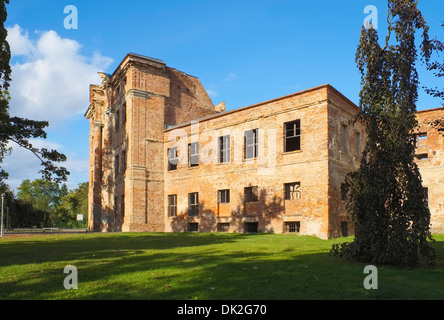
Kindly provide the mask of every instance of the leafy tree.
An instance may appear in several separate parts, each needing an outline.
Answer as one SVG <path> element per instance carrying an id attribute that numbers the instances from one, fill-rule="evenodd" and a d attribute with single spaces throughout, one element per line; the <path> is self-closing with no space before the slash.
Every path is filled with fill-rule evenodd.
<path id="1" fill-rule="evenodd" d="M 76 214 L 83 214 L 86 218 L 88 211 L 88 181 L 83 183 L 79 184 L 77 188 L 68 192 L 68 194 L 61 199 L 60 205 L 58 209 L 59 213 L 59 219 L 63 214 L 63 218 L 59 220 L 65 222 L 73 222 L 76 218 Z"/>
<path id="2" fill-rule="evenodd" d="M 359 169 L 347 175 L 342 191 L 348 196 L 347 209 L 357 225 L 354 241 L 333 246 L 332 253 L 337 257 L 377 264 L 386 264 L 404 266 L 416 266 L 421 255 L 432 266 L 435 261 L 435 253 L 428 240 L 432 240 L 430 229 L 430 214 L 419 171 L 414 159 L 416 138 L 413 132 L 417 125 L 416 112 L 419 80 L 415 64 L 418 59 L 418 51 L 415 37 L 418 31 L 422 32 L 421 52 L 423 57 L 429 57 L 434 47 L 428 36 L 429 27 L 417 7 L 418 0 L 388 0 L 388 33 L 383 47 L 379 44 L 378 33 L 374 28 L 362 29 L 360 42 L 356 55 L 356 61 L 361 74 L 360 111 L 356 119 L 366 124 L 367 141 Z"/>
<path id="3" fill-rule="evenodd" d="M 0 0 L 0 164 L 6 155 L 13 150 L 7 146 L 11 141 L 31 152 L 40 160 L 43 167 L 40 171 L 45 179 L 58 182 L 65 181 L 69 173 L 66 168 L 57 166 L 56 163 L 62 162 L 66 161 L 66 156 L 54 150 L 50 150 L 43 148 L 39 149 L 32 145 L 29 139 L 36 138 L 41 138 L 45 139 L 47 135 L 44 129 L 49 125 L 47 121 L 37 121 L 16 117 L 12 117 L 9 113 L 9 104 L 10 96 L 8 91 L 11 79 L 11 71 L 10 62 L 11 56 L 10 47 L 6 39 L 7 35 L 7 31 L 4 25 L 7 17 L 6 4 L 9 4 L 9 0 Z M 8 173 L 4 170 L 0 168 L 0 188 L 4 184 L 4 180 L 8 178 Z"/>
<path id="4" fill-rule="evenodd" d="M 38 227 L 38 228 L 50 225 L 50 223 L 47 219 L 49 218 L 47 211 L 37 209 L 29 202 L 24 200 L 16 199 L 12 191 L 8 190 L 5 193 L 5 201 L 4 205 L 5 209 L 5 213 L 4 220 L 6 228 L 33 228 Z"/>
<path id="5" fill-rule="evenodd" d="M 33 181 L 26 179 L 21 184 L 18 189 L 17 198 L 22 201 L 31 204 L 35 209 L 47 213 L 43 220 L 51 225 L 54 225 L 62 220 L 63 216 L 59 216 L 60 212 L 59 207 L 61 206 L 62 198 L 68 194 L 68 190 L 65 184 L 61 186 L 55 182 L 42 179 L 37 179 Z"/>

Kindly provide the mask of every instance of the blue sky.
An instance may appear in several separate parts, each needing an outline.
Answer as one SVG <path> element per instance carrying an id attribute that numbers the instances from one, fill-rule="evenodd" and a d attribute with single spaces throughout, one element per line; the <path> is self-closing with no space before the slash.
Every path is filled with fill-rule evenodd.
<path id="1" fill-rule="evenodd" d="M 196 1 L 34 0 L 11 0 L 6 25 L 10 30 L 10 41 L 13 53 L 13 73 L 11 113 L 34 119 L 50 121 L 47 140 L 36 144 L 56 147 L 68 156 L 67 167 L 72 172 L 68 185 L 71 188 L 88 179 L 89 123 L 83 116 L 88 106 L 89 83 L 100 83 L 96 71 L 112 72 L 129 51 L 164 60 L 169 66 L 198 77 L 206 88 L 215 104 L 225 101 L 228 110 L 260 102 L 327 83 L 333 86 L 358 105 L 360 75 L 355 65 L 354 58 L 363 21 L 367 15 L 363 11 L 368 4 L 378 7 L 380 36 L 385 36 L 386 22 L 386 1 L 379 0 L 315 1 L 264 0 L 258 1 L 204 0 Z M 39 177 L 38 161 L 30 154 L 17 149 L 5 162 L 4 166 L 10 173 L 9 185 L 14 188 L 25 178 L 33 179 Z M 444 1 L 420 0 L 420 7 L 431 28 L 431 35 L 444 40 Z M 67 16 L 63 11 L 66 5 L 75 5 L 78 10 L 78 29 L 65 29 L 64 21 Z M 418 110 L 440 107 L 440 102 L 421 93 Z M 424 84 L 439 85 L 436 79 L 420 72 Z"/>

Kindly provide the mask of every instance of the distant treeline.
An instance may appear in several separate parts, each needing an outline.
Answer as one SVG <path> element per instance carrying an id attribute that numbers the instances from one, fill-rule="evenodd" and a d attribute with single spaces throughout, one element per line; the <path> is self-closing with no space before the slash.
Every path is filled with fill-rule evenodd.
<path id="1" fill-rule="evenodd" d="M 60 185 L 56 183 L 41 179 L 37 179 L 33 181 L 24 180 L 18 189 L 16 198 L 13 192 L 9 190 L 5 192 L 4 214 L 4 222 L 7 229 L 20 228 L 64 227 L 68 228 L 77 226 L 82 227 L 87 223 L 80 224 L 76 223 L 76 214 L 83 214 L 85 219 L 87 218 L 88 204 L 88 182 L 79 184 L 76 189 L 69 190 L 65 184 Z"/>

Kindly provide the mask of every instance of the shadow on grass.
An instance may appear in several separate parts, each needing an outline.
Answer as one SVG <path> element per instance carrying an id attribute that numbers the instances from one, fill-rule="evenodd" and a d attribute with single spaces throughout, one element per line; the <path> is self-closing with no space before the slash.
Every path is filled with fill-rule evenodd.
<path id="1" fill-rule="evenodd" d="M 409 270 L 381 267 L 379 274 L 379 290 L 370 291 L 363 289 L 364 265 L 335 260 L 327 254 L 331 241 L 314 253 L 278 246 L 265 247 L 273 239 L 273 235 L 174 234 L 126 235 L 90 237 L 54 241 L 23 241 L 0 244 L 0 265 L 5 266 L 5 252 L 17 248 L 23 255 L 41 252 L 42 262 L 38 267 L 27 266 L 31 269 L 22 275 L 1 280 L 0 299 L 187 299 L 238 299 L 290 300 L 297 299 L 444 299 L 444 291 L 441 287 L 444 279 L 443 259 L 444 243 L 438 241 L 433 244 L 437 251 L 439 266 L 435 269 L 420 268 Z M 78 268 L 79 290 L 64 290 L 63 285 L 63 267 L 67 264 L 74 264 Z M 24 267 L 19 256 L 7 260 L 7 265 L 20 268 Z M 288 237 L 290 245 L 298 246 L 300 237 Z M 313 247 L 322 241 L 313 240 Z"/>

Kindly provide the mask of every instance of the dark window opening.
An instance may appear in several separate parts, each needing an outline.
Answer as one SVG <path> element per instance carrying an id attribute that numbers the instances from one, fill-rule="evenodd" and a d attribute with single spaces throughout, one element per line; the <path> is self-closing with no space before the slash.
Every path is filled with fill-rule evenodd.
<path id="1" fill-rule="evenodd" d="M 300 186 L 300 182 L 296 182 L 292 183 L 288 183 L 284 185 L 285 187 L 285 200 L 291 200 L 300 199 L 301 197 Z"/>
<path id="2" fill-rule="evenodd" d="M 188 223 L 188 232 L 198 232 L 198 223 Z"/>
<path id="3" fill-rule="evenodd" d="M 244 225 L 244 232 L 247 233 L 257 233 L 258 231 L 258 222 L 246 222 Z"/>
<path id="4" fill-rule="evenodd" d="M 258 200 L 258 187 L 256 186 L 254 187 L 247 187 L 244 189 L 245 197 L 245 202 L 257 202 Z"/>
<path id="5" fill-rule="evenodd" d="M 416 159 L 419 160 L 427 160 L 428 158 L 428 154 L 426 153 L 424 154 L 419 154 L 415 155 Z"/>
<path id="6" fill-rule="evenodd" d="M 114 164 L 115 168 L 114 167 L 115 172 L 115 176 L 116 178 L 119 173 L 119 156 L 117 156 L 119 155 L 115 156 L 115 160 Z"/>
<path id="7" fill-rule="evenodd" d="M 285 123 L 284 128 L 285 126 L 285 144 L 284 148 L 285 152 L 302 150 L 301 149 L 301 131 L 300 120 L 296 120 L 291 122 Z"/>
<path id="8" fill-rule="evenodd" d="M 116 131 L 119 130 L 120 120 L 120 111 L 118 110 L 116 111 L 115 124 L 115 129 Z"/>
<path id="9" fill-rule="evenodd" d="M 341 233 L 342 237 L 347 237 L 348 235 L 348 222 L 341 222 Z"/>
<path id="10" fill-rule="evenodd" d="M 220 232 L 229 232 L 230 224 L 231 223 L 218 223 L 217 226 L 217 231 Z"/>

